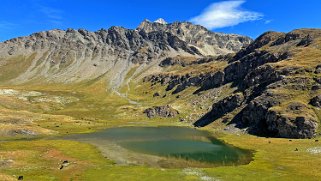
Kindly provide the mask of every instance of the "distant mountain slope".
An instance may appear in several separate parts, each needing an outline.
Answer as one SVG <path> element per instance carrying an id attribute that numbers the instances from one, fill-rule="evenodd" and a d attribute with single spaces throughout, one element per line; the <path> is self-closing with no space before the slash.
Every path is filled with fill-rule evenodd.
<path id="1" fill-rule="evenodd" d="M 112 27 L 108 30 L 102 29 L 96 32 L 91 32 L 81 29 L 77 30 L 71 29 L 65 30 L 53 30 L 36 33 L 26 37 L 22 37 L 13 39 L 0 43 L 0 79 L 2 83 L 6 83 L 19 84 L 29 82 L 55 82 L 72 83 L 91 80 L 103 76 L 109 77 L 110 87 L 116 87 L 120 85 L 133 64 L 139 64 L 144 67 L 148 64 L 151 65 L 167 57 L 171 57 L 179 55 L 197 57 L 202 57 L 208 55 L 219 55 L 236 52 L 251 42 L 250 38 L 238 35 L 229 35 L 213 33 L 200 26 L 187 23 L 162 24 L 158 22 L 153 23 L 144 21 L 141 26 L 134 30 L 118 27 Z M 157 27 L 164 26 L 161 29 L 149 30 L 148 26 Z M 178 26 L 182 27 L 184 32 L 179 33 Z M 204 34 L 205 38 L 198 38 Z"/>

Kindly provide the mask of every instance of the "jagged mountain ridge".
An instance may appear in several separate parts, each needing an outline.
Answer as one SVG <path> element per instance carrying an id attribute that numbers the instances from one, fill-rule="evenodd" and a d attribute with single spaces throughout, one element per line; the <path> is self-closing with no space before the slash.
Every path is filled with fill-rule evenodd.
<path id="1" fill-rule="evenodd" d="M 176 22 L 169 24 L 153 23 L 148 20 L 146 20 L 141 23 L 137 29 L 138 31 L 143 30 L 146 32 L 163 31 L 169 32 L 174 35 L 178 37 L 182 40 L 188 43 L 189 45 L 194 46 L 204 55 L 221 55 L 235 52 L 246 46 L 252 41 L 247 37 L 241 36 L 233 34 L 228 34 L 218 33 L 212 32 L 203 27 L 198 25 L 194 25 L 188 22 Z"/>
<path id="2" fill-rule="evenodd" d="M 160 61 L 165 58 L 180 55 L 187 56 L 202 57 L 208 55 L 220 55 L 230 53 L 234 53 L 243 47 L 248 45 L 252 40 L 248 37 L 237 35 L 231 35 L 211 33 L 203 27 L 186 23 L 161 24 L 148 22 L 148 25 L 160 27 L 163 26 L 167 28 L 151 30 L 146 26 L 140 26 L 134 30 L 128 29 L 121 27 L 112 27 L 108 30 L 102 29 L 96 32 L 92 32 L 82 29 L 77 30 L 71 29 L 65 30 L 53 30 L 36 33 L 26 37 L 16 38 L 0 43 L 0 55 L 2 67 L 9 63 L 11 59 L 23 58 L 27 65 L 22 65 L 26 70 L 20 70 L 17 76 L 9 76 L 3 75 L 1 80 L 17 84 L 33 81 L 45 80 L 51 82 L 57 82 L 70 83 L 94 79 L 105 74 L 109 79 L 112 88 L 119 85 L 130 68 L 134 64 L 141 64 L 145 66 L 154 62 Z M 208 34 L 206 35 L 217 41 L 210 42 L 199 39 L 193 43 L 190 42 L 194 31 L 198 29 Z M 188 37 L 181 34 L 174 34 L 178 25 L 185 26 L 184 30 L 188 32 Z M 209 51 L 205 50 L 207 46 L 215 45 L 215 51 Z"/>

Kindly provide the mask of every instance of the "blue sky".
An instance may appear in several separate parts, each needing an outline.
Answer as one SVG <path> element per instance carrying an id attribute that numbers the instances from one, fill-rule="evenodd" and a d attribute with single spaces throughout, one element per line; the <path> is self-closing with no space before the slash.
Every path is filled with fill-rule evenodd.
<path id="1" fill-rule="evenodd" d="M 321 0 L 242 0 L 238 1 L 200 0 L 114 0 L 107 1 L 105 0 L 6 0 L 1 0 L 0 12 L 0 41 L 2 41 L 19 36 L 25 36 L 35 32 L 52 29 L 83 28 L 93 31 L 103 28 L 108 28 L 114 25 L 129 28 L 135 28 L 145 19 L 155 20 L 160 17 L 164 18 L 167 22 L 182 21 L 190 21 L 205 26 L 214 31 L 219 32 L 243 34 L 254 38 L 266 31 L 270 30 L 287 32 L 299 28 L 321 28 Z"/>

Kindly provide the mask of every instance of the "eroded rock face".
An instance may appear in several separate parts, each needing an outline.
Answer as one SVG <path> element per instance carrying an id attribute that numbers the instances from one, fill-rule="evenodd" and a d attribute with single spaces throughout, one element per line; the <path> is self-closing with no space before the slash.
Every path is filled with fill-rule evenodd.
<path id="1" fill-rule="evenodd" d="M 194 123 L 195 126 L 200 127 L 206 126 L 215 120 L 221 117 L 225 114 L 231 112 L 235 109 L 242 105 L 243 101 L 244 101 L 244 97 L 242 93 L 237 93 L 222 100 L 214 104 L 213 103 L 212 109 L 210 112 L 205 115 L 200 119 Z"/>
<path id="2" fill-rule="evenodd" d="M 279 110 L 274 107 L 279 105 L 288 98 L 280 95 L 273 95 L 263 94 L 263 95 L 250 102 L 243 110 L 241 113 L 241 120 L 244 127 L 249 127 L 249 132 L 255 134 L 265 136 L 279 137 L 290 138 L 311 138 L 315 136 L 318 126 L 318 120 L 316 116 L 312 110 L 306 105 L 302 103 L 298 102 L 290 102 L 286 110 Z"/>
<path id="3" fill-rule="evenodd" d="M 224 71 L 225 73 L 225 82 L 230 82 L 244 78 L 248 73 L 252 71 L 256 68 L 260 66 L 268 63 L 272 63 L 281 61 L 288 58 L 290 56 L 288 52 L 284 52 L 276 53 L 273 54 L 269 52 L 264 51 L 260 51 L 254 50 L 254 51 L 237 60 L 232 62 L 231 64 L 226 67 Z M 235 57 L 238 56 L 237 54 Z"/>
<path id="4" fill-rule="evenodd" d="M 272 82 L 277 82 L 275 81 L 281 80 L 282 76 L 281 78 L 280 73 L 275 70 L 272 66 L 268 65 L 264 65 L 255 69 L 247 74 L 244 79 L 244 84 L 245 88 L 246 88 L 257 85 L 268 84 Z"/>
<path id="5" fill-rule="evenodd" d="M 272 107 L 280 104 L 280 100 L 277 99 L 277 97 L 270 94 L 265 94 L 257 98 L 252 101 L 243 109 L 241 113 L 241 117 L 239 121 L 241 121 L 243 127 L 248 127 L 250 128 L 252 133 L 255 133 L 264 134 L 266 131 L 265 127 L 267 126 L 266 123 L 266 116 L 268 112 L 268 110 Z"/>
<path id="6" fill-rule="evenodd" d="M 177 65 L 184 67 L 192 65 L 201 64 L 217 61 L 217 62 L 222 61 L 226 61 L 231 58 L 233 54 L 225 54 L 227 55 L 212 56 L 208 56 L 200 58 L 187 57 L 181 56 L 172 57 L 168 57 L 161 61 L 159 65 L 161 67 L 167 67 Z"/>
<path id="7" fill-rule="evenodd" d="M 155 106 L 151 108 L 146 109 L 144 112 L 148 118 L 161 117 L 168 118 L 177 116 L 179 113 L 179 112 L 171 107 L 172 106 L 167 105 L 165 106 Z"/>
<path id="8" fill-rule="evenodd" d="M 281 113 L 274 111 L 269 111 L 267 115 L 266 116 L 266 120 L 267 128 L 269 135 L 276 137 L 291 138 L 311 138 L 315 136 L 318 125 L 317 122 L 317 118 L 316 118 L 312 115 L 300 115 L 296 117 L 281 114 Z"/>
<path id="9" fill-rule="evenodd" d="M 207 90 L 222 85 L 224 81 L 224 73 L 220 71 L 217 71 L 219 72 L 200 74 L 202 75 L 193 76 L 188 74 L 184 75 L 165 75 L 163 74 L 153 75 L 146 77 L 145 76 L 144 82 L 149 81 L 153 83 L 154 84 L 159 83 L 162 85 L 166 85 L 167 83 L 166 91 L 169 91 L 175 89 L 172 94 L 176 94 L 184 90 L 189 87 L 194 86 L 200 86 L 200 90 L 198 91 Z"/>
<path id="10" fill-rule="evenodd" d="M 232 35 L 220 33 L 216 33 L 209 31 L 204 27 L 187 22 L 176 22 L 169 24 L 153 23 L 147 20 L 143 21 L 136 30 L 140 31 L 144 31 L 148 33 L 156 31 L 163 31 L 168 32 L 176 36 L 194 47 L 199 50 L 200 53 L 204 55 L 220 55 L 234 52 L 239 50 L 243 47 L 248 45 L 253 41 L 249 38 L 244 36 Z"/>

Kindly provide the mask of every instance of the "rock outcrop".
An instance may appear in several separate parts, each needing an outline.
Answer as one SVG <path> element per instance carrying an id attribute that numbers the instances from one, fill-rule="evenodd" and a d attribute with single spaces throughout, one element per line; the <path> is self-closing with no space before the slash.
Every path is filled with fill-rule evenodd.
<path id="1" fill-rule="evenodd" d="M 308 106 L 302 103 L 294 102 L 290 103 L 286 110 L 278 109 L 274 107 L 280 105 L 285 98 L 282 96 L 277 96 L 265 94 L 250 102 L 247 107 L 243 109 L 242 116 L 242 122 L 244 127 L 249 127 L 249 132 L 259 135 L 266 136 L 278 137 L 293 138 L 310 138 L 315 136 L 318 125 L 317 123 L 318 121 L 315 115 L 309 110 Z"/>
<path id="2" fill-rule="evenodd" d="M 151 76 L 148 80 L 156 83 L 160 83 L 167 86 L 166 90 L 170 91 L 174 89 L 173 93 L 181 92 L 190 86 L 199 87 L 197 93 L 226 85 L 230 83 L 237 88 L 236 95 L 235 93 L 214 103 L 210 111 L 194 123 L 195 126 L 205 126 L 220 118 L 230 119 L 229 123 L 234 123 L 240 128 L 246 128 L 249 133 L 264 136 L 295 138 L 310 138 L 316 136 L 319 124 L 319 120 L 311 106 L 320 107 L 321 103 L 321 96 L 314 96 L 310 100 L 306 100 L 310 95 L 310 90 L 315 92 L 321 89 L 321 82 L 319 76 L 308 76 L 312 74 L 319 74 L 320 67 L 315 60 L 309 60 L 309 56 L 313 57 L 314 54 L 305 54 L 314 49 L 319 47 L 316 40 L 321 40 L 321 30 L 313 29 L 303 29 L 287 33 L 268 32 L 259 37 L 247 47 L 241 50 L 232 57 L 225 58 L 223 61 L 228 62 L 224 69 L 216 70 L 198 74 L 172 75 Z M 184 67 L 192 66 L 192 64 L 173 59 L 168 59 L 163 61 L 161 66 L 165 66 L 180 65 Z M 234 114 L 234 118 L 224 118 L 228 114 Z M 302 63 L 302 66 L 297 66 L 293 60 Z M 301 60 L 296 57 L 302 58 L 302 53 L 307 60 Z M 310 50 L 306 53 L 304 49 Z M 214 64 L 215 60 L 210 62 Z M 310 102 L 310 105 L 305 102 Z"/>
<path id="3" fill-rule="evenodd" d="M 227 113 L 231 112 L 240 106 L 241 106 L 244 100 L 244 97 L 242 93 L 237 93 L 237 94 L 230 96 L 214 104 L 213 103 L 212 109 L 209 113 L 205 115 L 200 119 L 193 124 L 198 127 L 202 127 L 207 125 L 217 119 L 220 118 Z"/>
<path id="4" fill-rule="evenodd" d="M 171 107 L 172 106 L 167 105 L 165 106 L 155 106 L 151 108 L 146 109 L 144 112 L 148 118 L 160 117 L 169 118 L 177 116 L 179 113 L 179 112 Z"/>

